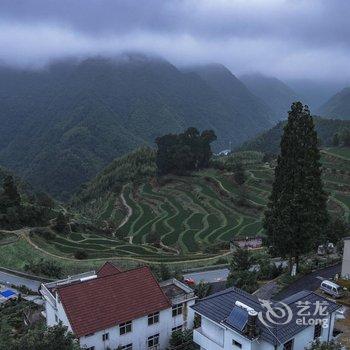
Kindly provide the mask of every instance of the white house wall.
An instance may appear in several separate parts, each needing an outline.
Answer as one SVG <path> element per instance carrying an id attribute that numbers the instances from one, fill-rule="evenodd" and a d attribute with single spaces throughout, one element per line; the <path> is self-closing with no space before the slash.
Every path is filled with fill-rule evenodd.
<path id="1" fill-rule="evenodd" d="M 343 258 L 341 275 L 345 278 L 349 278 L 350 280 L 350 240 L 349 238 L 344 240 L 344 245 Z"/>
<path id="2" fill-rule="evenodd" d="M 188 307 L 194 304 L 194 300 L 189 300 L 182 314 L 172 318 L 172 309 L 169 308 L 160 312 L 159 322 L 153 325 L 148 326 L 148 317 L 146 316 L 132 321 L 132 332 L 123 335 L 119 335 L 119 325 L 95 333 L 90 336 L 80 338 L 80 343 L 81 347 L 90 347 L 95 346 L 95 350 L 104 350 L 109 347 L 114 349 L 121 345 L 121 346 L 133 343 L 133 350 L 140 350 L 147 349 L 147 337 L 160 333 L 160 349 L 165 349 L 168 345 L 172 332 L 172 328 L 179 326 L 183 326 L 189 329 L 193 328 L 194 314 L 193 310 Z M 45 303 L 47 320 L 47 325 L 50 326 L 57 324 L 55 317 L 55 314 L 63 324 L 67 326 L 70 331 L 72 330 L 62 305 L 57 299 L 57 311 L 47 302 Z M 104 342 L 101 336 L 105 333 L 109 333 L 109 339 Z"/>

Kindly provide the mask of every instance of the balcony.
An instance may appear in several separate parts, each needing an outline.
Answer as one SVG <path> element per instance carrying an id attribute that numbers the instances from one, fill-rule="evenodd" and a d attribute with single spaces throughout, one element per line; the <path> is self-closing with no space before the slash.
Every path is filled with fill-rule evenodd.
<path id="1" fill-rule="evenodd" d="M 198 328 L 193 331 L 193 341 L 200 346 L 205 349 L 210 350 L 224 350 L 223 343 L 221 345 L 209 338 L 203 333 L 201 328 Z"/>

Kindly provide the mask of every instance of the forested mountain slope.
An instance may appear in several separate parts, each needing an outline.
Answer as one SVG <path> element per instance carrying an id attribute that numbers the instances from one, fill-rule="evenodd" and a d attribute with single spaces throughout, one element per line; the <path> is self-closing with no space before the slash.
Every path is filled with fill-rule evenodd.
<path id="1" fill-rule="evenodd" d="M 292 103 L 296 101 L 301 99 L 290 87 L 283 82 L 278 79 L 274 77 L 270 77 L 259 74 L 248 74 L 240 77 L 240 79 L 251 91 L 268 105 L 273 112 L 273 118 L 276 122 L 287 118 L 288 114 L 287 113 Z"/>
<path id="2" fill-rule="evenodd" d="M 241 125 L 237 125 L 237 128 L 242 128 L 242 132 L 249 133 L 250 125 L 256 124 L 261 128 L 266 129 L 273 119 L 273 112 L 264 101 L 258 98 L 235 76 L 224 66 L 220 64 L 211 64 L 209 65 L 193 67 L 188 70 L 196 73 L 228 102 L 244 116 L 246 121 L 244 124 L 240 120 Z"/>
<path id="3" fill-rule="evenodd" d="M 243 143 L 238 149 L 246 151 L 246 150 L 263 152 L 271 154 L 279 154 L 280 141 L 284 126 L 285 122 L 280 122 L 275 126 L 267 131 L 262 133 L 251 140 Z M 346 129 L 350 129 L 350 121 L 345 121 L 337 119 L 326 119 L 318 117 L 314 117 L 315 127 L 322 145 L 325 146 L 331 146 L 333 137 L 335 133 L 341 134 L 342 130 Z"/>
<path id="4" fill-rule="evenodd" d="M 325 117 L 337 118 L 341 119 L 350 120 L 350 86 L 342 90 L 333 96 L 324 104 L 319 108 L 318 113 L 319 114 Z"/>
<path id="5" fill-rule="evenodd" d="M 125 56 L 116 60 L 97 58 L 90 59 L 80 62 L 62 62 L 53 64 L 44 70 L 36 71 L 27 71 L 4 68 L 0 69 L 0 122 L 2 126 L 0 130 L 0 164 L 12 169 L 32 184 L 60 198 L 65 199 L 116 157 L 145 144 L 152 145 L 156 137 L 171 132 L 180 132 L 190 125 L 202 129 L 213 129 L 219 139 L 213 147 L 217 150 L 226 148 L 231 141 L 235 146 L 270 126 L 267 113 L 254 104 L 246 111 L 241 107 L 247 104 L 246 100 L 240 103 L 239 97 L 232 99 L 211 86 L 196 73 L 182 72 L 164 60 L 147 58 L 142 56 Z"/>

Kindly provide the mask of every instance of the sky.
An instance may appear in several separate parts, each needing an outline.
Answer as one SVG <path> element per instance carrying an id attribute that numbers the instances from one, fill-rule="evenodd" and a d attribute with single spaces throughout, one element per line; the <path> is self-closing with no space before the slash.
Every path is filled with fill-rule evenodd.
<path id="1" fill-rule="evenodd" d="M 144 52 L 161 56 L 178 66 L 217 62 L 225 65 L 234 73 L 259 72 L 285 79 L 308 79 L 324 81 L 350 81 L 350 22 L 348 18 L 350 11 L 350 0 L 124 0 L 0 0 L 0 62 L 12 65 L 41 67 L 51 60 L 73 56 L 81 58 L 96 55 L 114 56 L 126 51 Z"/>

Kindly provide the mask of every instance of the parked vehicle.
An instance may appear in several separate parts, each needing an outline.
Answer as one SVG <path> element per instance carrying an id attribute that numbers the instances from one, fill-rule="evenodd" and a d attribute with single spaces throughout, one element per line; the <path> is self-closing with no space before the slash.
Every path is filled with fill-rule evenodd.
<path id="1" fill-rule="evenodd" d="M 344 294 L 343 288 L 335 283 L 328 280 L 325 280 L 321 282 L 320 288 L 323 292 L 330 295 L 335 298 L 338 298 L 343 296 Z"/>
<path id="2" fill-rule="evenodd" d="M 190 278 L 185 278 L 184 281 L 188 286 L 194 286 L 195 284 L 195 283 L 194 279 Z"/>

